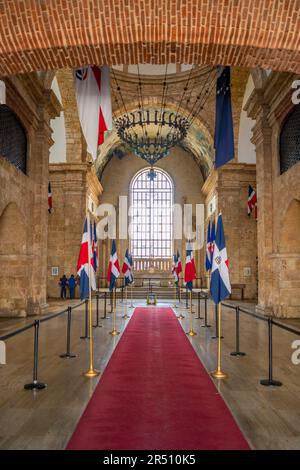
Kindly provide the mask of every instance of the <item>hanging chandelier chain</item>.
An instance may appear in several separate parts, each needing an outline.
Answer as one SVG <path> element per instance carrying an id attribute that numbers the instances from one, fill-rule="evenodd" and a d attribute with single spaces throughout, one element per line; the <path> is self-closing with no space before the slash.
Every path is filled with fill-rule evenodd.
<path id="1" fill-rule="evenodd" d="M 215 86 L 217 77 L 217 72 L 215 71 L 211 80 L 204 94 L 203 93 L 203 97 L 198 106 L 196 110 L 192 115 L 192 119 L 190 121 L 190 127 L 198 115 L 204 108 L 204 107 L 208 100 Z"/>

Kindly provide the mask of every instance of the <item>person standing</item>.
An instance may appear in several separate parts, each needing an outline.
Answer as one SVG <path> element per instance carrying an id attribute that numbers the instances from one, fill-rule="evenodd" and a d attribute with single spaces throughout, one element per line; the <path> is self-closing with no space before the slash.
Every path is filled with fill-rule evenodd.
<path id="1" fill-rule="evenodd" d="M 60 297 L 66 299 L 66 295 L 67 291 L 66 289 L 68 284 L 68 280 L 65 274 L 60 278 L 59 284 L 61 288 L 61 290 Z"/>
<path id="2" fill-rule="evenodd" d="M 74 299 L 75 298 L 75 294 L 76 280 L 73 274 L 72 273 L 69 279 L 68 278 L 68 283 L 70 295 L 70 299 Z"/>

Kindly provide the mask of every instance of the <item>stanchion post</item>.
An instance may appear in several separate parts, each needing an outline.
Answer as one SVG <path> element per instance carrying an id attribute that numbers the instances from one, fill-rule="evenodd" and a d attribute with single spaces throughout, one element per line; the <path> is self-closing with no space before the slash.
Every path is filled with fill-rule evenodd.
<path id="1" fill-rule="evenodd" d="M 62 358 L 75 358 L 76 356 L 77 355 L 70 352 L 71 333 L 71 320 L 72 308 L 73 307 L 69 306 L 67 312 L 67 340 L 66 353 L 59 356 Z"/>
<path id="2" fill-rule="evenodd" d="M 88 330 L 88 306 L 89 300 L 87 299 L 85 299 L 85 334 L 79 338 L 82 339 L 89 339 Z"/>
<path id="3" fill-rule="evenodd" d="M 212 326 L 208 324 L 207 321 L 207 295 L 205 295 L 205 315 L 204 317 L 205 321 L 204 325 L 201 326 L 203 327 L 209 328 Z"/>
<path id="4" fill-rule="evenodd" d="M 33 380 L 31 383 L 27 384 L 24 385 L 24 389 L 29 390 L 38 390 L 46 388 L 47 386 L 46 384 L 38 381 L 38 365 L 39 343 L 39 332 L 40 322 L 41 321 L 37 320 L 34 323 L 34 351 L 33 372 Z"/>
<path id="5" fill-rule="evenodd" d="M 114 308 L 112 313 L 113 315 L 113 327 L 112 331 L 109 332 L 110 335 L 115 336 L 119 335 L 120 334 L 116 329 L 116 306 L 115 299 L 116 293 L 114 288 L 113 291 L 113 304 Z"/>
<path id="6" fill-rule="evenodd" d="M 197 292 L 197 296 L 198 312 L 198 317 L 197 315 L 196 319 L 203 319 L 203 317 L 201 317 L 201 311 L 200 296 L 200 291 Z"/>
<path id="7" fill-rule="evenodd" d="M 219 304 L 216 304 L 218 308 L 218 316 L 217 314 L 218 320 L 218 351 L 217 364 L 217 368 L 211 375 L 215 378 L 219 379 L 223 379 L 226 378 L 226 374 L 221 370 L 221 324 L 221 302 L 217 303 Z"/>
<path id="8" fill-rule="evenodd" d="M 197 335 L 197 334 L 193 329 L 193 314 L 192 309 L 193 305 L 192 304 L 192 289 L 190 292 L 190 328 L 188 332 L 186 334 L 192 337 Z"/>
<path id="9" fill-rule="evenodd" d="M 104 292 L 104 312 L 103 317 L 100 318 L 105 319 L 106 319 L 107 309 L 107 292 Z"/>
<path id="10" fill-rule="evenodd" d="M 102 327 L 102 326 L 99 322 L 99 295 L 97 292 L 96 299 L 96 324 L 92 326 L 95 328 L 98 327 Z"/>
<path id="11" fill-rule="evenodd" d="M 272 330 L 273 324 L 272 319 L 270 316 L 268 319 L 268 350 L 269 370 L 269 375 L 268 379 L 266 379 L 260 380 L 260 384 L 266 386 L 280 386 L 283 384 L 279 381 L 277 381 L 273 379 L 273 349 Z"/>
<path id="12" fill-rule="evenodd" d="M 127 304 L 128 300 L 128 296 L 127 292 L 128 288 L 129 287 L 125 286 L 125 311 L 123 316 L 122 317 L 123 319 L 127 319 L 131 317 L 127 315 L 128 306 Z"/>
<path id="13" fill-rule="evenodd" d="M 188 306 L 188 289 L 186 286 L 186 307 L 185 305 L 186 309 L 190 308 Z"/>
<path id="14" fill-rule="evenodd" d="M 236 308 L 236 349 L 235 351 L 230 353 L 232 356 L 243 356 L 247 355 L 245 353 L 240 351 L 239 348 L 239 342 L 240 344 L 239 337 L 239 331 L 240 333 L 239 324 L 239 318 L 240 314 L 239 307 L 238 305 Z"/>

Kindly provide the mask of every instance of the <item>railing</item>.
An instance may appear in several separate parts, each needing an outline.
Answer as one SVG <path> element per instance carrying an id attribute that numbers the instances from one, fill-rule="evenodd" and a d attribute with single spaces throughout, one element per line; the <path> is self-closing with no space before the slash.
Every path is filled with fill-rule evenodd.
<path id="1" fill-rule="evenodd" d="M 151 268 L 153 268 L 158 271 L 162 271 L 171 272 L 172 264 L 172 259 L 166 258 L 168 259 L 152 259 L 138 258 L 134 258 L 133 261 L 133 267 L 134 271 L 138 272 L 139 271 L 146 271 L 150 269 Z"/>
<path id="2" fill-rule="evenodd" d="M 63 310 L 35 320 L 23 327 L 14 330 L 4 335 L 0 336 L 0 341 L 5 341 L 30 329 L 34 330 L 33 362 L 33 377 L 32 382 L 24 385 L 25 390 L 43 389 L 48 386 L 44 383 L 39 381 L 38 378 L 39 344 L 40 325 L 60 316 L 67 314 L 66 345 L 66 352 L 60 355 L 61 358 L 72 358 L 76 357 L 76 354 L 71 353 L 71 323 L 73 311 L 84 304 L 85 304 L 85 332 L 81 339 L 85 339 L 88 338 L 88 300 L 85 300 L 73 306 L 69 306 Z M 107 300 L 107 294 L 106 292 L 102 295 L 97 294 L 95 297 L 96 299 L 96 324 L 92 327 L 102 327 L 99 323 L 99 299 L 104 298 L 104 314 L 102 318 L 106 318 Z"/>
<path id="3" fill-rule="evenodd" d="M 148 276 L 134 276 L 134 282 L 133 287 L 143 287 L 148 286 L 149 288 L 154 287 L 170 287 L 174 285 L 174 279 L 170 271 L 170 275 L 167 279 L 166 276 L 159 276 L 153 275 L 152 277 Z M 108 288 L 109 286 L 108 282 L 106 277 L 99 276 L 97 279 L 97 289 L 104 288 Z M 204 286 L 203 277 L 197 277 L 194 281 L 194 287 L 202 289 Z M 125 284 L 125 280 L 123 276 L 120 276 L 116 281 L 116 288 L 122 289 Z M 185 283 L 181 277 L 178 285 L 181 289 L 185 289 Z M 168 286 L 164 285 L 168 282 Z"/>
<path id="4" fill-rule="evenodd" d="M 33 379 L 31 383 L 24 385 L 24 389 L 42 389 L 46 387 L 45 383 L 39 382 L 38 377 L 39 339 L 40 326 L 44 323 L 60 316 L 67 314 L 66 348 L 66 352 L 60 355 L 61 358 L 73 358 L 77 356 L 71 352 L 71 323 L 73 311 L 85 303 L 85 326 L 84 333 L 80 338 L 87 339 L 89 330 L 88 301 L 86 300 L 74 306 L 69 306 L 65 309 L 61 311 L 36 320 L 24 326 L 4 335 L 0 336 L 0 341 L 5 341 L 32 328 L 34 332 L 33 365 Z M 273 326 L 294 334 L 300 337 L 300 331 L 297 329 L 284 324 L 278 320 L 270 316 L 266 316 L 249 310 L 238 305 L 233 305 L 222 301 L 222 305 L 230 310 L 235 312 L 235 350 L 229 354 L 232 356 L 246 356 L 245 352 L 240 351 L 240 315 L 244 314 L 266 323 L 268 328 L 268 378 L 260 380 L 260 384 L 266 386 L 281 386 L 281 382 L 273 379 Z M 192 292 L 192 302 L 197 299 L 197 313 L 196 320 L 204 320 L 202 327 L 211 328 L 207 319 L 209 294 L 203 291 Z M 107 301 L 110 297 L 110 304 L 112 308 L 112 300 L 111 293 L 105 292 L 102 294 L 97 293 L 94 297 L 96 300 L 96 323 L 93 327 L 101 327 L 99 313 L 99 300 L 104 298 L 104 306 L 102 319 L 107 319 Z M 219 337 L 218 324 L 218 309 L 215 309 L 215 332 L 214 339 Z M 180 287 L 176 291 L 176 296 L 175 300 L 181 302 L 181 298 Z M 185 307 L 189 309 L 189 296 L 186 291 L 185 300 Z M 201 311 L 203 307 L 202 301 L 204 301 L 204 317 L 201 316 Z"/>

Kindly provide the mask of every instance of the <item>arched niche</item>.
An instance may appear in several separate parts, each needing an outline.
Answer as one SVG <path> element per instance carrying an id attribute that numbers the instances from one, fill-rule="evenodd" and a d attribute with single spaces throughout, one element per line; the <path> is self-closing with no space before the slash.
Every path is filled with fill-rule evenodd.
<path id="1" fill-rule="evenodd" d="M 22 255 L 26 254 L 26 227 L 24 219 L 20 211 L 15 203 L 9 203 L 5 208 L 0 216 L 0 255 Z"/>

